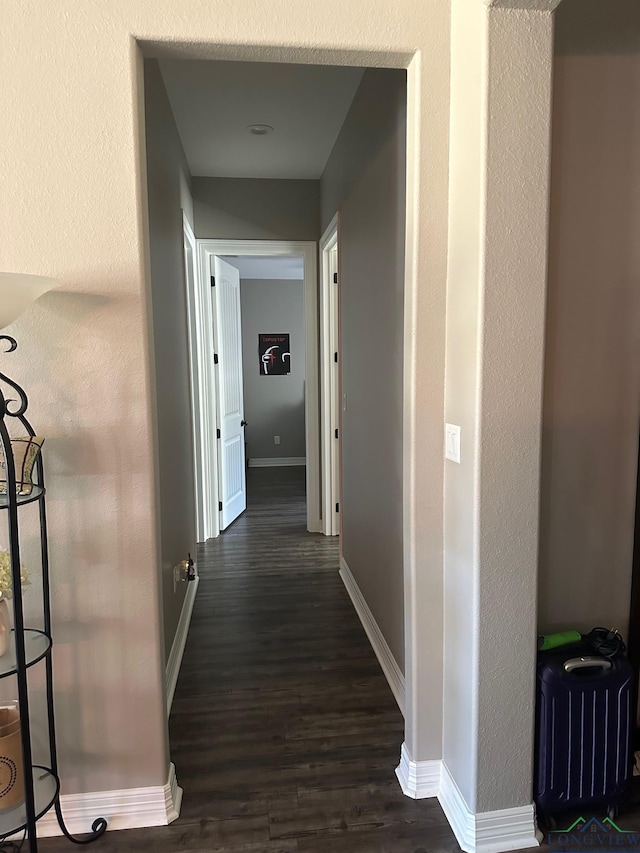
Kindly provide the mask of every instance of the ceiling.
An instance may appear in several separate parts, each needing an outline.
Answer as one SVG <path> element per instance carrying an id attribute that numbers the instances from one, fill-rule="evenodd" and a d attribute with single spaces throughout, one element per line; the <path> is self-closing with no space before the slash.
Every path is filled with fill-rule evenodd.
<path id="1" fill-rule="evenodd" d="M 302 280 L 304 276 L 304 260 L 302 256 L 223 256 L 224 259 L 239 270 L 241 279 L 286 280 Z"/>
<path id="2" fill-rule="evenodd" d="M 364 72 L 362 68 L 242 62 L 172 60 L 159 60 L 160 67 L 192 176 L 300 179 L 320 178 Z M 257 123 L 273 126 L 274 132 L 264 136 L 251 135 L 246 128 Z"/>

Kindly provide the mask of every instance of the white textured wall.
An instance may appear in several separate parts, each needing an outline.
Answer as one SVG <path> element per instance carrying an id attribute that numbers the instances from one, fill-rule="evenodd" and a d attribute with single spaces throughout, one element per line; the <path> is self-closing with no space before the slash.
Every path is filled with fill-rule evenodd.
<path id="1" fill-rule="evenodd" d="M 551 99 L 553 17 L 551 11 L 492 12 L 496 19 L 489 38 L 488 103 L 489 115 L 484 262 L 485 286 L 482 311 L 482 349 L 479 523 L 478 537 L 479 574 L 478 723 L 477 812 L 521 806 L 531 803 L 533 769 L 531 760 L 536 650 L 536 614 L 541 424 L 548 238 L 549 146 Z"/>
<path id="2" fill-rule="evenodd" d="M 55 659 L 64 792 L 164 784 L 168 772 L 163 700 L 163 648 L 158 581 L 158 502 L 152 348 L 149 339 L 149 273 L 145 226 L 144 160 L 141 152 L 142 80 L 138 38 L 150 56 L 237 58 L 402 66 L 415 57 L 409 70 L 407 333 L 405 373 L 405 566 L 413 593 L 408 632 L 416 638 L 409 663 L 408 741 L 416 757 L 438 757 L 440 746 L 440 695 L 427 680 L 416 683 L 430 656 L 431 632 L 440 619 L 439 583 L 442 559 L 442 433 L 447 207 L 449 4 L 444 0 L 403 0 L 391 10 L 385 0 L 350 4 L 330 0 L 314 5 L 298 0 L 257 5 L 249 0 L 214 7 L 204 0 L 112 0 L 108 3 L 59 2 L 35 6 L 16 0 L 4 0 L 2 11 L 0 113 L 9 132 L 0 139 L 0 268 L 58 276 L 63 285 L 14 325 L 22 346 L 9 362 L 32 396 L 34 421 L 51 442 L 48 449 L 54 606 L 57 641 Z"/>
<path id="3" fill-rule="evenodd" d="M 478 453 L 475 421 L 477 417 L 477 384 L 480 364 L 479 291 L 482 234 L 480 213 L 483 187 L 481 140 L 483 83 L 479 69 L 482 63 L 483 41 L 478 35 L 484 29 L 486 13 L 478 2 L 454 2 L 452 12 L 451 145 L 449 214 L 450 220 L 447 313 L 446 419 L 461 427 L 461 465 L 445 462 L 445 572 L 444 595 L 444 705 L 443 756 L 468 805 L 474 803 L 477 742 L 475 694 L 477 679 L 477 582 L 475 576 L 476 553 L 475 506 L 477 502 L 477 479 Z M 455 62 L 459 49 L 466 54 L 466 63 Z"/>
<path id="4" fill-rule="evenodd" d="M 55 648 L 54 663 L 61 769 L 65 793 L 163 784 L 167 777 L 166 729 L 163 702 L 164 649 L 158 577 L 159 545 L 153 387 L 148 331 L 147 276 L 143 254 L 145 209 L 139 119 L 142 114 L 142 69 L 135 47 L 114 22 L 78 15 L 75 7 L 39 10 L 37 20 L 20 4 L 4 6 L 1 111 L 12 131 L 2 136 L 1 173 L 0 268 L 54 275 L 62 285 L 11 327 L 21 344 L 14 357 L 2 356 L 3 365 L 29 390 L 33 423 L 48 438 L 46 456 Z"/>
<path id="5" fill-rule="evenodd" d="M 450 241 L 447 322 L 446 420 L 462 425 L 461 464 L 445 462 L 445 761 L 471 811 L 479 813 L 530 804 L 535 656 L 540 441 L 546 278 L 552 19 L 550 11 L 484 8 L 472 0 L 453 0 L 452 55 Z"/>

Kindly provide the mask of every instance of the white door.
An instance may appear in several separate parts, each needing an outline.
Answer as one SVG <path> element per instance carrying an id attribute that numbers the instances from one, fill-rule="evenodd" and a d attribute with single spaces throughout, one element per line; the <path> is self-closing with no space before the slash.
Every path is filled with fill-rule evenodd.
<path id="1" fill-rule="evenodd" d="M 214 313 L 214 334 L 217 363 L 217 407 L 219 435 L 217 440 L 218 450 L 220 530 L 225 530 L 246 508 L 246 471 L 245 467 L 244 416 L 240 290 L 239 271 L 219 257 L 213 256 L 212 293 Z"/>

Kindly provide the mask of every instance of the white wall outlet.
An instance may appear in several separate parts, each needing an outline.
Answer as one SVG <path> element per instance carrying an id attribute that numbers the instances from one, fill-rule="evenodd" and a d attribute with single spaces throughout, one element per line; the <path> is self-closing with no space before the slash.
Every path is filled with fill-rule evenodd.
<path id="1" fill-rule="evenodd" d="M 280 445 L 280 437 L 279 435 L 275 435 L 274 438 L 274 444 L 276 445 Z"/>
<path id="2" fill-rule="evenodd" d="M 457 425 L 445 423 L 445 458 L 457 463 L 461 462 L 461 428 Z"/>

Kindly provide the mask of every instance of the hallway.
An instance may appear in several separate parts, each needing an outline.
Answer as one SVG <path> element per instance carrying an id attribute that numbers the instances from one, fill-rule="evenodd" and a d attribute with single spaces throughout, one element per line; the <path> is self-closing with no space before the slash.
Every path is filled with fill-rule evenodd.
<path id="1" fill-rule="evenodd" d="M 403 720 L 338 575 L 338 540 L 305 533 L 304 468 L 249 469 L 249 505 L 246 513 L 216 541 L 209 542 L 200 556 L 201 581 L 171 720 L 172 753 L 185 794 L 180 824 L 209 818 L 205 832 L 213 849 L 319 853 L 323 851 L 418 851 L 428 822 L 443 821 L 438 837 L 456 847 L 436 803 L 416 803 L 402 796 L 393 772 L 403 737 Z"/>
<path id="2" fill-rule="evenodd" d="M 402 794 L 394 774 L 403 738 L 403 719 L 338 574 L 338 541 L 305 531 L 304 468 L 258 469 L 249 469 L 249 508 L 222 536 L 203 547 L 199 556 L 200 583 L 170 722 L 171 753 L 184 794 L 180 818 L 172 826 L 109 833 L 91 848 L 97 851 L 218 851 L 222 853 L 414 853 L 460 850 L 436 800 L 413 801 Z M 68 850 L 68 841 L 43 841 L 44 851 Z"/>

